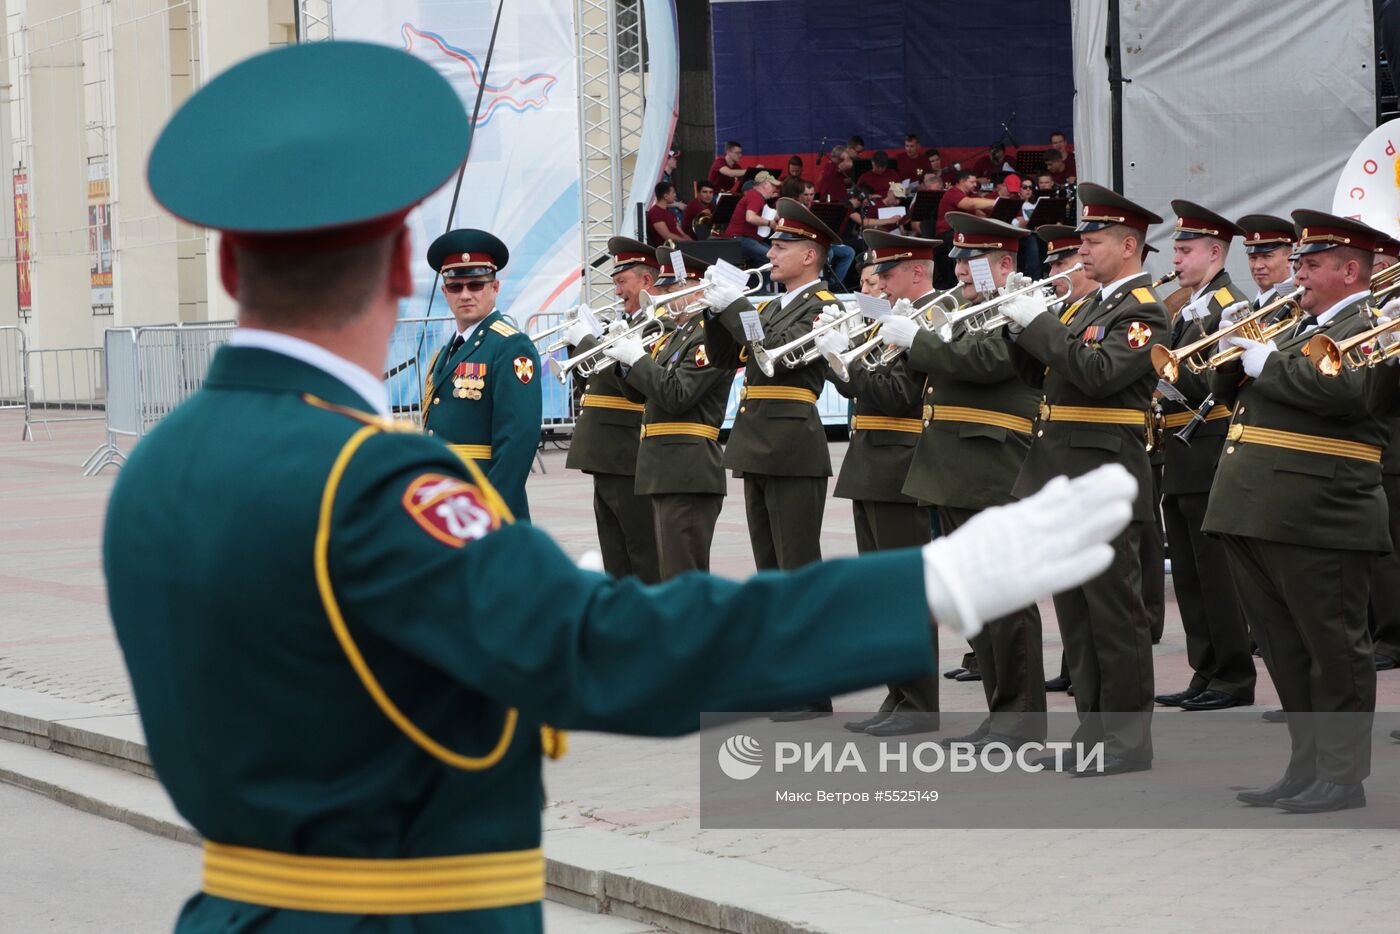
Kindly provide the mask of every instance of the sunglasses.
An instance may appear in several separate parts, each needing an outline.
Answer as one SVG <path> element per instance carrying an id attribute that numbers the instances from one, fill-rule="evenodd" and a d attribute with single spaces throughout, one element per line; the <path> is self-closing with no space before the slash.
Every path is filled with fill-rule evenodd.
<path id="1" fill-rule="evenodd" d="M 450 294 L 457 294 L 461 292 L 465 289 L 474 293 L 479 292 L 495 281 L 494 279 L 487 279 L 483 280 L 463 281 L 452 281 L 444 282 L 442 287 L 444 291 Z"/>

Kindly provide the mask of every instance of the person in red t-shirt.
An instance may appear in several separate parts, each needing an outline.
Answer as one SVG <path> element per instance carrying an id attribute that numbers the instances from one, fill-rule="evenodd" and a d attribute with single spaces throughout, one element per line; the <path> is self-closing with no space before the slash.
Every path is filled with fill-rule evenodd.
<path id="1" fill-rule="evenodd" d="M 896 156 L 895 163 L 896 171 L 901 181 L 910 180 L 916 183 L 920 180 L 927 169 L 927 160 L 917 135 L 912 133 L 906 135 L 903 150 Z"/>
<path id="2" fill-rule="evenodd" d="M 669 182 L 660 182 L 655 187 L 655 202 L 646 212 L 647 242 L 651 247 L 660 246 L 669 241 L 688 241 L 694 239 L 682 230 L 672 207 L 676 200 L 675 186 Z"/>
<path id="3" fill-rule="evenodd" d="M 1050 175 L 1057 185 L 1071 181 L 1075 178 L 1067 163 L 1065 155 L 1060 150 L 1051 149 L 1044 152 L 1044 172 Z"/>
<path id="4" fill-rule="evenodd" d="M 759 226 L 770 226 L 761 214 L 768 202 L 776 196 L 779 184 L 770 172 L 762 171 L 755 176 L 752 187 L 740 197 L 725 232 L 727 236 L 737 240 L 742 249 L 747 264 L 757 266 L 766 265 L 768 245 L 759 236 Z"/>
<path id="5" fill-rule="evenodd" d="M 828 162 L 824 165 L 816 187 L 816 196 L 825 201 L 839 201 L 846 199 L 849 188 L 849 175 L 853 166 L 853 160 L 846 146 L 838 145 L 832 148 Z"/>
<path id="6" fill-rule="evenodd" d="M 1065 132 L 1056 130 L 1051 132 L 1049 136 L 1050 143 L 1049 148 L 1057 150 L 1065 156 L 1065 181 L 1076 181 L 1077 173 L 1072 145 L 1068 143 Z"/>
<path id="7" fill-rule="evenodd" d="M 716 192 L 731 192 L 737 190 L 746 171 L 739 163 L 743 154 L 742 144 L 731 140 L 726 143 L 723 155 L 717 156 L 709 172 L 708 180 L 715 188 Z"/>
<path id="8" fill-rule="evenodd" d="M 952 186 L 943 194 L 938 206 L 934 228 L 936 237 L 942 241 L 935 251 L 935 261 L 937 269 L 936 286 L 941 289 L 951 288 L 955 280 L 952 262 L 949 257 L 952 236 L 943 236 L 952 232 L 946 215 L 951 211 L 959 211 L 984 216 L 995 206 L 995 199 L 973 196 L 979 185 L 976 173 L 969 169 L 963 169 L 958 172 Z"/>
<path id="9" fill-rule="evenodd" d="M 787 169 L 783 177 L 784 181 L 788 178 L 804 178 L 804 162 L 800 156 L 794 155 L 788 160 Z"/>
<path id="10" fill-rule="evenodd" d="M 891 160 L 887 153 L 877 150 L 872 157 L 872 169 L 861 175 L 856 182 L 857 187 L 865 187 L 876 199 L 883 199 L 889 188 L 890 184 L 900 180 L 890 166 Z"/>
<path id="11" fill-rule="evenodd" d="M 697 197 L 688 202 L 682 215 L 680 227 L 690 238 L 700 239 L 695 229 L 695 225 L 698 221 L 705 227 L 709 226 L 712 214 L 715 188 L 709 181 L 699 183 L 697 187 Z"/>

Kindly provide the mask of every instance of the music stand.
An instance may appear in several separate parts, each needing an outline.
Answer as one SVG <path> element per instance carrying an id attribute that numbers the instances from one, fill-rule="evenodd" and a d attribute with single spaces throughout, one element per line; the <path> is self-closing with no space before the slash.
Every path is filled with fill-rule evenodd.
<path id="1" fill-rule="evenodd" d="M 712 217 L 710 225 L 711 236 L 722 236 L 727 228 L 739 200 L 739 196 L 732 193 L 718 193 L 715 198 L 712 209 Z"/>
<path id="2" fill-rule="evenodd" d="M 1004 223 L 1009 223 L 1020 214 L 1023 202 L 1016 198 L 997 198 L 990 217 Z"/>
<path id="3" fill-rule="evenodd" d="M 1048 224 L 1059 224 L 1065 222 L 1065 215 L 1068 204 L 1067 199 L 1042 196 L 1036 203 L 1027 223 L 1028 229 L 1034 230 L 1040 226 Z"/>
<path id="4" fill-rule="evenodd" d="M 844 200 L 839 202 L 814 202 L 810 209 L 811 213 L 819 220 L 834 232 L 840 234 L 840 229 L 849 211 L 849 207 Z"/>
<path id="5" fill-rule="evenodd" d="M 1014 163 L 1018 174 L 1024 178 L 1028 176 L 1033 177 L 1039 173 L 1043 165 L 1045 149 L 1027 149 L 1023 147 L 1017 151 Z"/>

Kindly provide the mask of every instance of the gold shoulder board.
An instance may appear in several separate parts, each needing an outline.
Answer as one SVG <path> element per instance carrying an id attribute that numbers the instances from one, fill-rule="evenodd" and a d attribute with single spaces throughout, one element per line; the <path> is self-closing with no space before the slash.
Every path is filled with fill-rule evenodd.
<path id="1" fill-rule="evenodd" d="M 827 290 L 820 290 L 816 293 L 817 297 L 824 301 L 835 301 L 835 296 Z"/>
<path id="2" fill-rule="evenodd" d="M 490 326 L 490 330 L 494 331 L 504 337 L 509 337 L 519 332 L 503 321 L 496 321 Z"/>
<path id="3" fill-rule="evenodd" d="M 1149 304 L 1158 302 L 1157 298 L 1150 288 L 1146 287 L 1140 287 L 1133 290 L 1131 294 L 1140 304 Z"/>
<path id="4" fill-rule="evenodd" d="M 1219 305 L 1223 308 L 1229 307 L 1234 301 L 1233 297 L 1228 288 L 1222 287 L 1215 293 L 1214 297 Z"/>

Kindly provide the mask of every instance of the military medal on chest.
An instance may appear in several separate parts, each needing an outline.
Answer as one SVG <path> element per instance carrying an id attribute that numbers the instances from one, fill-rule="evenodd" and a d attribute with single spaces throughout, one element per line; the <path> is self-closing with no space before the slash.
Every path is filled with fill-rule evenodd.
<path id="1" fill-rule="evenodd" d="M 482 363 L 462 362 L 455 368 L 453 380 L 453 395 L 458 398 L 480 400 L 485 386 L 486 364 Z"/>

